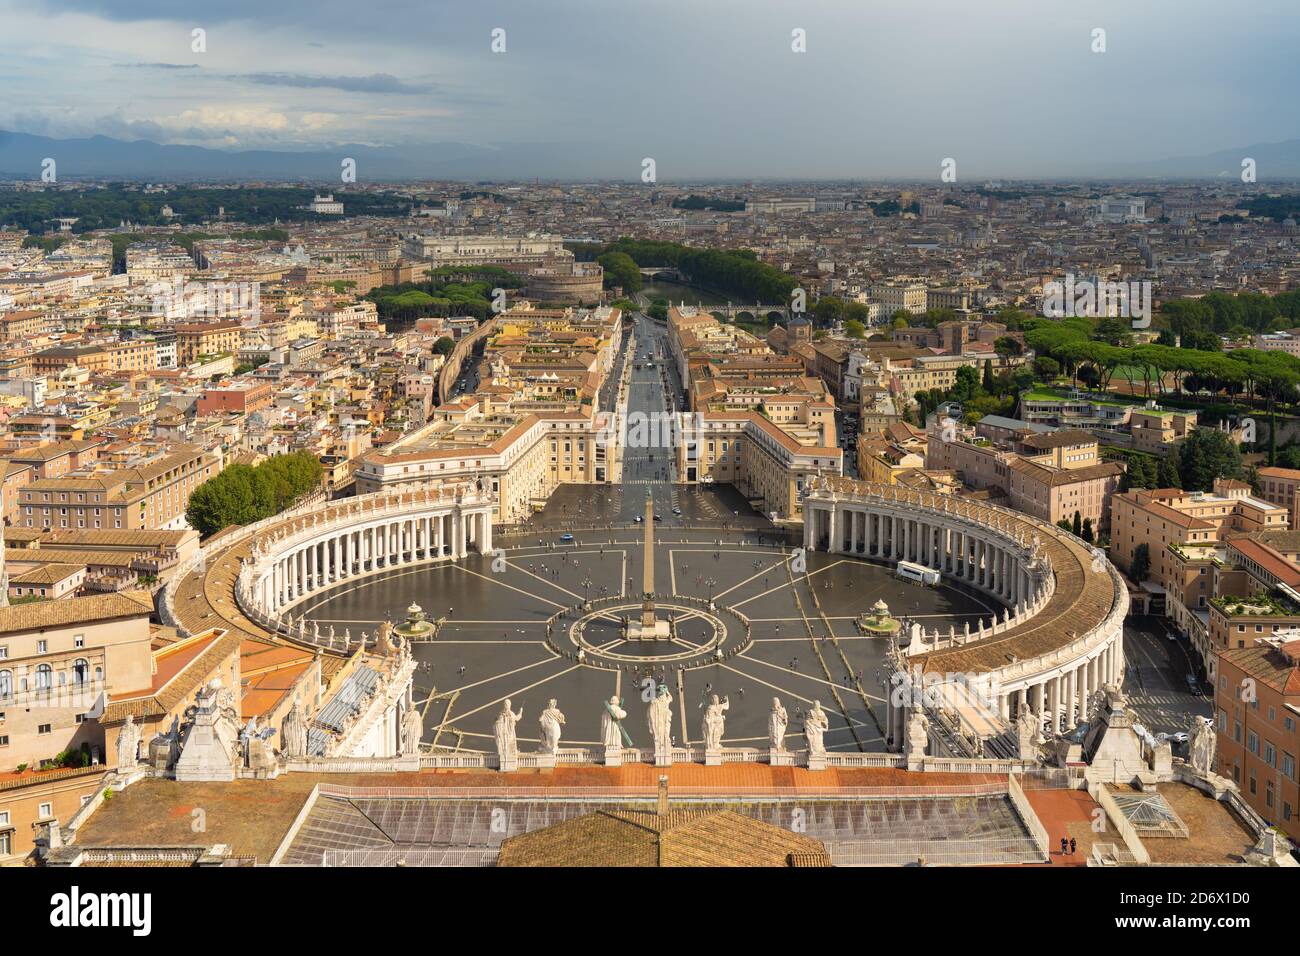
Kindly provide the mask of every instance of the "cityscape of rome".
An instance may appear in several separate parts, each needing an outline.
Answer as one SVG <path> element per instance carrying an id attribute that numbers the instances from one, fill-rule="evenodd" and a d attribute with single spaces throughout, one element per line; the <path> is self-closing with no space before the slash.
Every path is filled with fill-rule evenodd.
<path id="1" fill-rule="evenodd" d="M 1264 889 L 1300 863 L 1300 135 L 1295 112 L 1294 8 L 1248 0 L 1231 13 L 1102 2 L 1044 14 L 1025 82 L 1008 79 L 1028 3 L 713 4 L 618 10 L 574 2 L 375 6 L 378 17 L 337 4 L 210 10 L 105 2 L 0 3 L 0 86 L 0 355 L 0 867 L 11 867 L 0 898 L 25 882 L 73 890 L 36 924 L 107 926 L 77 868 L 165 868 L 870 867 L 945 871 L 998 882 L 1035 870 L 1058 903 L 1104 879 L 1145 889 L 1093 903 L 1109 927 L 1146 914 L 1174 870 L 1204 890 Z M 1199 907 L 1166 893 L 1174 928 L 1247 928 L 1263 907 L 1239 892 Z M 199 885 L 179 876 L 149 888 L 180 908 Z M 1155 43 L 1229 61 L 1222 72 L 1193 66 Z"/>

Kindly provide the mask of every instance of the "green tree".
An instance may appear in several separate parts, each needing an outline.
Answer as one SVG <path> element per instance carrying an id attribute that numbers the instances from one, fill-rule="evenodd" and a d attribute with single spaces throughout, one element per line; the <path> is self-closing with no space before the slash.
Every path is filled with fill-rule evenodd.
<path id="1" fill-rule="evenodd" d="M 1033 361 L 1033 369 L 1036 375 L 1044 381 L 1049 383 L 1061 374 L 1061 366 L 1058 361 L 1048 356 L 1040 356 Z"/>
<path id="2" fill-rule="evenodd" d="M 1178 472 L 1181 479 L 1181 487 L 1190 491 L 1206 491 L 1212 488 L 1214 479 L 1218 477 L 1238 479 L 1242 474 L 1242 460 L 1239 450 L 1226 433 L 1213 428 L 1201 427 L 1194 430 L 1178 449 Z"/>
<path id="3" fill-rule="evenodd" d="M 1167 454 L 1159 460 L 1157 467 L 1156 484 L 1151 487 L 1172 488 L 1182 488 L 1182 482 L 1180 474 L 1171 454 Z"/>
<path id="4" fill-rule="evenodd" d="M 1082 537 L 1082 520 L 1080 511 L 1076 510 L 1074 513 L 1071 531 L 1077 537 Z"/>
<path id="5" fill-rule="evenodd" d="M 1150 572 L 1150 550 L 1148 544 L 1144 543 L 1135 547 L 1130 573 L 1134 580 L 1140 583 L 1146 580 Z"/>
<path id="6" fill-rule="evenodd" d="M 308 492 L 319 486 L 322 470 L 319 460 L 311 452 L 299 451 L 290 454 L 272 457 L 254 468 L 246 465 L 233 465 L 197 487 L 190 495 L 186 512 L 188 521 L 204 538 L 232 525 L 244 525 L 278 513 Z"/>
<path id="7" fill-rule="evenodd" d="M 642 277 L 637 264 L 627 253 L 615 251 L 598 256 L 597 261 L 604 270 L 604 284 L 606 288 L 618 286 L 627 294 L 638 292 L 642 286 Z"/>
<path id="8" fill-rule="evenodd" d="M 980 386 L 980 375 L 973 366 L 962 366 L 957 369 L 955 385 L 950 393 L 952 399 L 958 402 L 968 402 L 978 394 Z"/>
<path id="9" fill-rule="evenodd" d="M 1083 520 L 1081 537 L 1085 542 L 1092 543 L 1094 540 L 1094 532 L 1092 518 L 1088 517 Z"/>

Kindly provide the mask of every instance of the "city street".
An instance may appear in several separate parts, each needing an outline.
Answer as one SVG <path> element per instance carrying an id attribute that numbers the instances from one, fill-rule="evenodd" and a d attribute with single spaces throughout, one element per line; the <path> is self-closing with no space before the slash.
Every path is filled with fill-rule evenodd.
<path id="1" fill-rule="evenodd" d="M 1196 673 L 1187 643 L 1182 637 L 1170 642 L 1167 638 L 1167 623 L 1161 619 L 1134 618 L 1125 623 L 1125 647 L 1126 669 L 1123 689 L 1128 694 L 1130 705 L 1143 725 L 1153 734 L 1187 732 L 1193 716 L 1209 716 L 1213 713 L 1211 699 L 1199 691 L 1193 692 L 1186 681 L 1187 675 Z"/>

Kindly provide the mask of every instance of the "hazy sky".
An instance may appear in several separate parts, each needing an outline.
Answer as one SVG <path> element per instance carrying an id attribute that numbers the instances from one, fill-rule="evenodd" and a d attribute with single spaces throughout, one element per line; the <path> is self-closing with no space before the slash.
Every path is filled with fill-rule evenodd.
<path id="1" fill-rule="evenodd" d="M 642 156 L 655 157 L 661 179 L 694 177 L 928 175 L 949 156 L 968 174 L 1053 176 L 1110 159 L 1155 159 L 1300 138 L 1300 5 L 1294 0 L 758 0 L 348 0 L 0 0 L 0 127 L 61 137 L 96 134 L 222 148 L 321 147 L 353 142 L 387 145 L 434 142 L 590 144 L 613 165 L 605 175 L 636 178 Z M 191 30 L 205 29 L 207 52 L 192 52 Z M 490 50 L 493 28 L 505 29 L 506 53 Z M 805 30 L 807 53 L 793 53 L 791 31 Z M 1106 53 L 1093 53 L 1093 28 L 1105 29 Z"/>

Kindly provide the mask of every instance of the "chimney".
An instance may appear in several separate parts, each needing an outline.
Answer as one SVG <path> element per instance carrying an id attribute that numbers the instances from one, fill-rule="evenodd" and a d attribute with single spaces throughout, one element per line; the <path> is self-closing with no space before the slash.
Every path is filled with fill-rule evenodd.
<path id="1" fill-rule="evenodd" d="M 657 814 L 661 816 L 668 813 L 668 775 L 661 775 L 658 779 L 658 783 Z"/>

